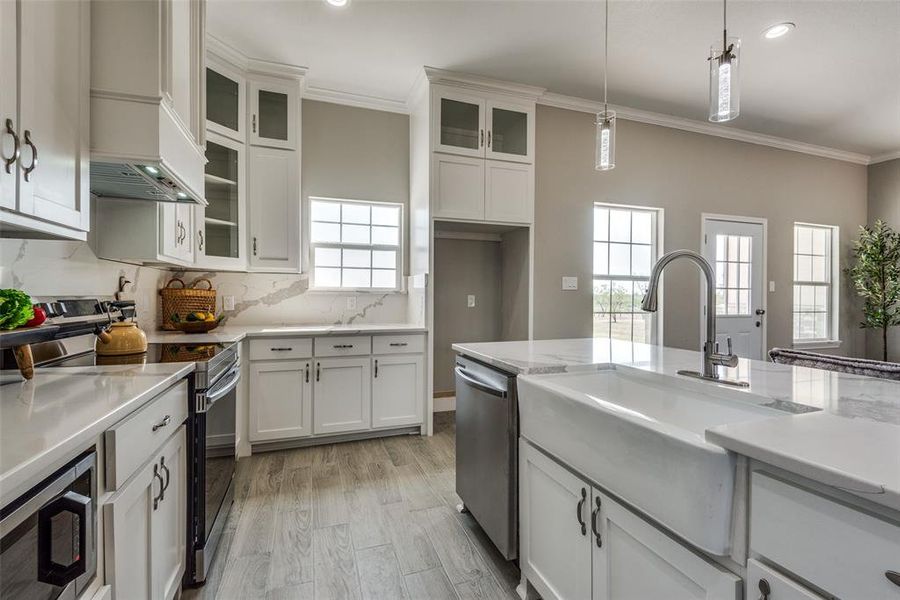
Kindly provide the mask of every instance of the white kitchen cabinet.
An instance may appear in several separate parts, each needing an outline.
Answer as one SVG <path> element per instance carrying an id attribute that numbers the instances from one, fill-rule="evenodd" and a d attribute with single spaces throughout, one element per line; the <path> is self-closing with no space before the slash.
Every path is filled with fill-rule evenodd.
<path id="1" fill-rule="evenodd" d="M 466 156 L 483 158 L 485 154 L 485 97 L 436 86 L 434 89 L 432 111 L 433 117 L 433 126 L 432 135 L 434 151 Z"/>
<path id="2" fill-rule="evenodd" d="M 485 158 L 491 159 L 527 163 L 533 163 L 534 133 L 535 109 L 533 104 L 517 103 L 493 99 L 488 99 L 485 106 L 486 130 Z"/>
<path id="3" fill-rule="evenodd" d="M 786 576 L 754 559 L 749 559 L 748 563 L 745 598 L 749 599 L 756 598 L 764 598 L 768 600 L 824 600 L 824 598 Z"/>
<path id="4" fill-rule="evenodd" d="M 485 163 L 483 159 L 464 156 L 434 153 L 432 159 L 432 182 L 433 216 L 437 218 L 472 220 L 485 220 Z"/>
<path id="5" fill-rule="evenodd" d="M 687 547 L 597 489 L 523 440 L 520 444 L 520 469 L 521 561 L 523 574 L 544 599 L 575 600 L 579 599 L 618 600 L 625 598 L 663 598 L 677 600 L 740 600 L 742 592 L 741 579 Z"/>
<path id="6" fill-rule="evenodd" d="M 256 76 L 250 81 L 250 143 L 253 145 L 296 150 L 298 144 L 298 127 L 300 106 L 299 87 L 296 82 Z"/>
<path id="7" fill-rule="evenodd" d="M 85 0 L 50 0 L 38 2 L 8 0 L 0 5 L 0 56 L 5 67 L 0 88 L 0 124 L 3 160 L 0 164 L 0 208 L 0 228 L 27 237 L 33 234 L 84 240 L 90 225 L 89 195 L 90 51 L 91 4 Z"/>
<path id="8" fill-rule="evenodd" d="M 177 203 L 158 203 L 130 200 L 108 199 L 98 199 L 97 221 L 96 226 L 98 230 L 96 248 L 97 255 L 103 258 L 139 262 L 150 264 L 168 264 L 186 266 L 194 266 L 194 205 Z"/>
<path id="9" fill-rule="evenodd" d="M 371 357 L 356 357 L 317 358 L 315 366 L 315 381 L 313 395 L 313 418 L 314 422 L 313 431 L 316 434 L 348 432 L 369 429 L 371 424 Z"/>
<path id="10" fill-rule="evenodd" d="M 281 360 L 253 361 L 250 365 L 250 382 L 251 396 L 249 422 L 249 438 L 251 442 L 259 442 L 298 438 L 310 435 L 312 431 L 312 384 L 311 379 L 312 359 L 308 360 Z"/>
<path id="11" fill-rule="evenodd" d="M 179 590 L 184 569 L 186 527 L 186 451 L 185 428 L 183 425 L 137 473 L 104 504 L 104 548 L 106 581 L 112 585 L 114 600 L 171 600 Z"/>
<path id="12" fill-rule="evenodd" d="M 207 131 L 242 142 L 246 139 L 246 122 L 245 117 L 247 113 L 245 105 L 246 91 L 246 79 L 239 71 L 212 53 L 208 53 L 206 71 L 206 123 Z"/>
<path id="13" fill-rule="evenodd" d="M 512 223 L 531 223 L 533 219 L 534 195 L 534 167 L 530 164 L 513 163 L 491 160 L 485 160 L 484 220 Z"/>
<path id="14" fill-rule="evenodd" d="M 424 356 L 415 354 L 394 354 L 373 356 L 372 403 L 372 427 L 376 428 L 404 426 L 421 424 L 423 419 L 424 369 Z"/>
<path id="15" fill-rule="evenodd" d="M 206 269 L 241 270 L 247 267 L 246 238 L 246 175 L 245 145 L 211 130 L 207 135 L 205 178 L 205 191 L 207 206 L 194 206 L 194 234 L 196 258 L 195 266 Z"/>
<path id="16" fill-rule="evenodd" d="M 251 146 L 249 154 L 249 196 L 250 248 L 249 265 L 252 270 L 284 272 L 300 272 L 300 170 L 299 154 L 294 150 L 256 146 Z"/>

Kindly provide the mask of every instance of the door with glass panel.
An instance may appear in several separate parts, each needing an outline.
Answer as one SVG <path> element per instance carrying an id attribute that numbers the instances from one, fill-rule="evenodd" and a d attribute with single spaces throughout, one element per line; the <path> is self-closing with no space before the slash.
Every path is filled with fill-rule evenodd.
<path id="1" fill-rule="evenodd" d="M 716 314 L 717 340 L 721 352 L 726 350 L 728 337 L 732 339 L 733 351 L 738 356 L 754 359 L 762 359 L 764 351 L 765 304 L 764 299 L 765 224 L 761 222 L 705 218 L 704 226 L 703 254 L 714 267 L 716 275 Z M 705 339 L 705 331 L 701 331 L 701 339 Z"/>
<path id="2" fill-rule="evenodd" d="M 488 101 L 485 108 L 486 128 L 485 157 L 492 159 L 519 162 L 531 163 L 533 159 L 533 133 L 534 109 L 511 103 Z"/>
<path id="3" fill-rule="evenodd" d="M 245 80 L 237 72 L 210 56 L 207 61 L 206 76 L 206 106 L 207 130 L 240 141 L 245 141 Z"/>
<path id="4" fill-rule="evenodd" d="M 482 98 L 452 91 L 436 88 L 433 108 L 435 115 L 433 137 L 433 151 L 475 157 L 485 157 L 486 131 L 485 102 Z"/>
<path id="5" fill-rule="evenodd" d="M 210 131 L 207 138 L 205 177 L 205 193 L 208 205 L 204 207 L 197 207 L 197 233 L 195 242 L 198 255 L 198 263 L 211 268 L 241 268 L 246 266 L 245 214 L 244 145 L 221 135 Z"/>
<path id="6" fill-rule="evenodd" d="M 297 145 L 297 121 L 299 109 L 299 99 L 296 86 L 289 83 L 255 81 L 250 84 L 250 115 L 249 132 L 251 144 L 276 148 L 295 149 Z"/>

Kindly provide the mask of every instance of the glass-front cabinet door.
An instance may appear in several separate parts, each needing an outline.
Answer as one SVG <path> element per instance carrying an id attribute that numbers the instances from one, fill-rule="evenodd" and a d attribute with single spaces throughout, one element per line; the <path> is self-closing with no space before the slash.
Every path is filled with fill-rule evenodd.
<path id="1" fill-rule="evenodd" d="M 250 143 L 259 146 L 293 149 L 297 148 L 297 121 L 299 109 L 298 89 L 288 84 L 261 82 L 251 82 L 249 126 L 250 130 Z"/>
<path id="2" fill-rule="evenodd" d="M 532 163 L 533 159 L 533 136 L 534 109 L 510 103 L 487 101 L 486 106 L 486 122 L 487 136 L 485 151 L 485 156 L 492 159 Z"/>
<path id="3" fill-rule="evenodd" d="M 244 237 L 245 225 L 244 192 L 245 186 L 244 145 L 210 131 L 207 140 L 205 179 L 205 192 L 208 206 L 196 208 L 202 215 L 202 219 L 197 218 L 198 232 L 196 242 L 199 263 L 206 267 L 231 268 L 242 268 L 246 266 L 246 258 Z"/>
<path id="4" fill-rule="evenodd" d="M 486 137 L 485 126 L 485 101 L 478 97 L 437 89 L 433 98 L 435 115 L 433 137 L 433 151 L 476 157 L 484 157 Z"/>
<path id="5" fill-rule="evenodd" d="M 245 140 L 245 80 L 234 70 L 210 56 L 207 61 L 206 76 L 206 102 L 207 130 L 241 141 Z"/>

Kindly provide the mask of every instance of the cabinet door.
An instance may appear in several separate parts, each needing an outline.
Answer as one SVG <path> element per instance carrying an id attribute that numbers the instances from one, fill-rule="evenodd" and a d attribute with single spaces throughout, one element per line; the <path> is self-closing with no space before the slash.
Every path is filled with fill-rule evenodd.
<path id="1" fill-rule="evenodd" d="M 484 159 L 433 153 L 433 216 L 439 218 L 469 219 L 480 220 L 485 219 L 485 163 Z"/>
<path id="2" fill-rule="evenodd" d="M 534 117 L 534 108 L 516 104 L 492 101 L 487 101 L 486 106 L 486 120 L 487 138 L 485 148 L 485 158 L 529 163 L 533 163 Z"/>
<path id="3" fill-rule="evenodd" d="M 251 147 L 249 171 L 249 203 L 251 243 L 249 262 L 250 267 L 259 270 L 286 271 L 300 271 L 300 202 L 299 157 L 296 151 L 261 147 Z"/>
<path id="4" fill-rule="evenodd" d="M 17 201 L 17 191 L 18 165 L 15 158 L 17 147 L 15 139 L 19 131 L 19 118 L 17 106 L 18 93 L 17 68 L 18 61 L 17 40 L 17 1 L 2 1 L 0 5 L 0 63 L 6 66 L 0 73 L 0 208 L 15 209 Z M 6 167 L 8 158 L 12 162 Z"/>
<path id="5" fill-rule="evenodd" d="M 186 448 L 185 429 L 183 425 L 161 449 L 152 463 L 159 465 L 159 471 L 163 479 L 163 491 L 156 510 L 151 512 L 151 559 L 153 578 L 154 598 L 171 600 L 180 588 L 184 570 L 186 529 Z"/>
<path id="6" fill-rule="evenodd" d="M 751 558 L 748 562 L 746 589 L 744 597 L 748 599 L 757 598 L 766 598 L 766 600 L 824 600 L 822 596 L 812 592 L 800 584 L 755 560 Z"/>
<path id="7" fill-rule="evenodd" d="M 593 540 L 588 527 L 590 486 L 526 442 L 520 441 L 520 448 L 520 563 L 523 574 L 545 600 L 587 600 L 591 598 L 591 545 Z M 631 596 L 627 598 L 644 598 L 644 596 Z"/>
<path id="8" fill-rule="evenodd" d="M 740 600 L 742 592 L 741 579 L 687 547 L 595 489 L 592 494 L 592 510 L 596 509 L 599 501 L 599 512 L 592 523 L 592 544 L 593 600 L 617 600 L 623 598 L 665 598 L 669 600 Z"/>
<path id="9" fill-rule="evenodd" d="M 236 71 L 210 56 L 207 60 L 206 75 L 206 126 L 208 131 L 243 142 L 245 138 L 245 79 Z"/>
<path id="10" fill-rule="evenodd" d="M 251 442 L 267 441 L 303 437 L 311 434 L 311 406 L 312 402 L 311 361 L 281 360 L 277 361 L 253 361 L 250 365 L 250 393 L 249 438 Z"/>
<path id="11" fill-rule="evenodd" d="M 372 401 L 372 428 L 391 427 L 422 424 L 424 389 L 424 361 L 422 355 L 399 355 L 377 356 L 373 358 Z"/>
<path id="12" fill-rule="evenodd" d="M 318 434 L 356 431 L 369 429 L 371 425 L 370 410 L 371 385 L 370 372 L 370 357 L 349 357 L 317 359 L 315 367 L 315 381 L 313 398 L 314 406 L 314 424 L 313 433 Z"/>
<path id="13" fill-rule="evenodd" d="M 37 2 L 18 2 L 21 20 L 19 66 L 20 71 L 19 92 L 20 117 L 17 124 L 22 149 L 19 163 L 20 173 L 18 211 L 46 221 L 82 231 L 89 230 L 89 104 L 90 4 L 85 0 L 48 0 Z"/>
<path id="14" fill-rule="evenodd" d="M 159 497 L 164 482 L 157 462 L 150 461 L 104 505 L 104 549 L 106 582 L 112 585 L 114 600 L 156 600 L 154 593 L 154 573 L 151 550 L 152 525 L 155 500 Z"/>
<path id="15" fill-rule="evenodd" d="M 297 86 L 288 82 L 282 83 L 253 81 L 250 85 L 250 143 L 254 145 L 288 149 L 297 149 L 297 131 L 298 113 L 300 107 Z"/>
<path id="16" fill-rule="evenodd" d="M 534 181 L 533 165 L 487 160 L 485 164 L 485 220 L 516 223 L 529 223 L 533 222 L 534 189 L 533 185 Z"/>
<path id="17" fill-rule="evenodd" d="M 432 134 L 434 151 L 474 157 L 483 157 L 485 152 L 485 103 L 483 99 L 475 96 L 434 87 L 433 98 L 433 125 Z"/>
<path id="18" fill-rule="evenodd" d="M 208 206 L 195 208 L 195 224 L 197 264 L 206 268 L 241 268 L 246 266 L 246 242 L 244 174 L 246 170 L 245 164 L 244 145 L 210 130 L 206 144 L 205 193 Z"/>
<path id="19" fill-rule="evenodd" d="M 159 203 L 159 259 L 163 261 L 170 261 L 178 263 L 188 263 L 193 262 L 193 242 L 191 238 L 193 224 L 193 206 L 188 204 L 170 203 Z"/>

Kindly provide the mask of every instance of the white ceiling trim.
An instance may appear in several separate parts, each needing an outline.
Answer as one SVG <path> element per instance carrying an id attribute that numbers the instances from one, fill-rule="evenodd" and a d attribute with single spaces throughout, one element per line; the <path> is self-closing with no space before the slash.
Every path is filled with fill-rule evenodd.
<path id="1" fill-rule="evenodd" d="M 306 83 L 302 93 L 302 98 L 361 108 L 406 114 L 410 114 L 407 102 L 403 101 L 335 90 L 310 85 Z"/>
<path id="2" fill-rule="evenodd" d="M 616 111 L 618 117 L 623 119 L 755 144 L 858 164 L 867 165 L 873 161 L 868 155 L 800 142 L 792 140 L 679 117 L 610 104 L 610 108 Z M 548 92 L 537 100 L 538 104 L 590 113 L 601 112 L 604 103 L 585 99 Z"/>
<path id="3" fill-rule="evenodd" d="M 874 156 L 871 158 L 869 164 L 875 164 L 892 160 L 896 159 L 900 159 L 900 150 L 892 152 L 886 153 Z"/>

